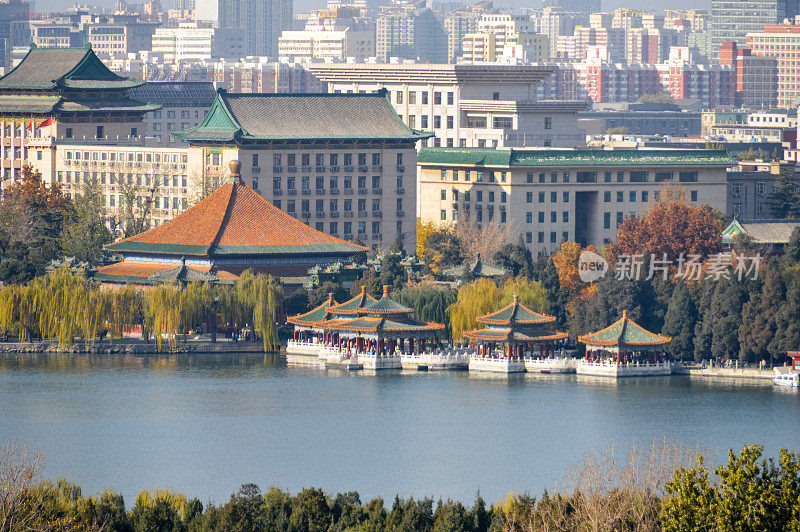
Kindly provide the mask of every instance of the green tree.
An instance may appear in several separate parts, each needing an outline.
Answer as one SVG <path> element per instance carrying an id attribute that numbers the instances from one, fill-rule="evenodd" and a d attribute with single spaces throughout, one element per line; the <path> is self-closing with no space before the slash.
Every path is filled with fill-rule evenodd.
<path id="1" fill-rule="evenodd" d="M 449 307 L 452 339 L 457 341 L 463 338 L 463 332 L 477 327 L 476 318 L 498 309 L 502 294 L 493 281 L 482 278 L 464 285 L 459 289 L 456 302 Z"/>
<path id="2" fill-rule="evenodd" d="M 751 295 L 749 300 L 743 305 L 739 329 L 739 359 L 743 362 L 754 362 L 768 355 L 772 358 L 778 358 L 781 353 L 770 350 L 770 344 L 776 335 L 777 331 L 776 309 L 780 309 L 785 303 L 785 289 L 778 267 L 769 267 L 765 273 L 763 283 L 760 288 L 756 288 Z"/>
<path id="3" fill-rule="evenodd" d="M 449 336 L 450 327 L 448 309 L 456 300 L 455 292 L 448 288 L 431 285 L 406 285 L 401 290 L 393 292 L 392 296 L 398 303 L 414 309 L 414 316 L 421 321 L 445 324 L 445 334 Z"/>
<path id="4" fill-rule="evenodd" d="M 782 170 L 775 181 L 775 185 L 773 191 L 769 196 L 768 201 L 772 215 L 776 218 L 783 219 L 794 217 L 800 212 L 798 201 L 798 192 L 796 184 L 788 170 Z"/>
<path id="5" fill-rule="evenodd" d="M 688 287 L 681 281 L 676 284 L 669 302 L 664 319 L 664 326 L 662 330 L 662 334 L 672 337 L 672 341 L 668 344 L 667 349 L 674 359 L 694 358 L 694 337 L 695 329 L 698 319 L 697 310 Z"/>
<path id="6" fill-rule="evenodd" d="M 253 484 L 243 484 L 237 494 L 232 494 L 229 502 L 220 508 L 217 529 L 235 532 L 246 532 L 266 529 L 264 510 L 265 504 L 264 500 L 257 485 Z"/>
<path id="7" fill-rule="evenodd" d="M 263 495 L 264 503 L 265 524 L 266 530 L 279 530 L 284 531 L 289 529 L 289 521 L 292 511 L 292 500 L 290 495 L 276 487 L 272 487 Z"/>
<path id="8" fill-rule="evenodd" d="M 68 256 L 72 256 L 79 260 L 95 264 L 101 263 L 103 258 L 103 245 L 112 241 L 112 235 L 107 225 L 107 221 L 103 213 L 103 195 L 97 184 L 85 185 L 82 195 L 76 195 L 73 202 L 74 207 L 67 219 L 61 235 L 61 242 L 62 252 Z"/>
<path id="9" fill-rule="evenodd" d="M 331 523 L 331 511 L 329 507 L 324 493 L 320 489 L 310 488 L 302 491 L 292 499 L 292 510 L 289 522 L 291 532 L 323 532 L 327 530 Z"/>
<path id="10" fill-rule="evenodd" d="M 532 257 L 530 251 L 521 240 L 518 244 L 507 243 L 503 245 L 493 258 L 494 262 L 505 269 L 512 277 L 521 276 L 528 278 L 532 278 L 534 269 Z"/>
<path id="11" fill-rule="evenodd" d="M 786 296 L 776 313 L 773 305 L 773 310 L 776 314 L 775 319 L 775 333 L 768 345 L 768 351 L 777 357 L 783 356 L 787 351 L 796 349 L 800 344 L 800 272 L 789 272 L 787 281 Z M 765 304 L 773 304 L 773 302 L 765 302 Z"/>
<path id="12" fill-rule="evenodd" d="M 748 445 L 737 455 L 729 449 L 728 463 L 715 470 L 716 481 L 711 481 L 701 459 L 697 468 L 680 468 L 664 488 L 668 495 L 662 504 L 661 522 L 665 532 L 690 531 L 739 532 L 774 532 L 790 530 L 800 530 L 800 509 L 796 506 L 800 495 L 800 463 L 796 454 L 782 449 L 777 463 L 772 459 L 760 459 L 764 448 L 757 445 Z"/>
<path id="13" fill-rule="evenodd" d="M 458 237 L 452 231 L 439 231 L 429 235 L 427 240 L 423 259 L 430 270 L 436 275 L 441 275 L 443 270 L 449 267 L 462 264 L 464 260 L 461 243 Z"/>
<path id="14" fill-rule="evenodd" d="M 349 292 L 341 286 L 341 284 L 334 283 L 330 281 L 326 281 L 320 286 L 308 291 L 308 302 L 307 306 L 308 310 L 318 307 L 328 299 L 330 293 L 332 293 L 334 300 L 340 303 L 345 301 L 350 298 Z"/>
<path id="15" fill-rule="evenodd" d="M 740 282 L 720 279 L 717 284 L 712 301 L 712 323 L 711 356 L 719 358 L 727 358 L 738 357 L 740 349 L 738 332 L 741 318 L 742 307 L 748 297 Z"/>
<path id="16" fill-rule="evenodd" d="M 380 265 L 380 273 L 378 276 L 378 282 L 380 286 L 389 285 L 391 290 L 396 290 L 402 288 L 408 280 L 405 268 L 401 263 L 403 257 L 395 253 L 386 253 L 382 258 Z"/>

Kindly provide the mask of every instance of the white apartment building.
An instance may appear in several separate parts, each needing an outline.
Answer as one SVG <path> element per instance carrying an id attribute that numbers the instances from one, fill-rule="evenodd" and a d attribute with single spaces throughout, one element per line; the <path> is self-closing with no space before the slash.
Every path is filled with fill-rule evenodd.
<path id="1" fill-rule="evenodd" d="M 359 61 L 375 55 L 375 35 L 374 31 L 345 28 L 341 30 L 319 30 L 283 31 L 278 43 L 280 61 L 291 62 L 298 62 L 316 60 L 332 60 L 343 61 L 351 58 Z"/>
<path id="2" fill-rule="evenodd" d="M 396 64 L 311 64 L 308 69 L 328 85 L 328 91 L 336 93 L 358 93 L 386 89 L 397 113 L 409 127 L 433 132 L 435 136 L 426 143 L 430 146 L 458 147 L 537 146 L 571 147 L 585 145 L 585 137 L 578 127 L 577 113 L 586 107 L 585 102 L 567 101 L 537 101 L 534 97 L 536 86 L 553 72 L 552 67 L 537 65 L 459 65 L 406 63 Z"/>
<path id="3" fill-rule="evenodd" d="M 198 23 L 182 23 L 179 27 L 165 28 L 156 28 L 153 37 L 152 53 L 163 54 L 164 61 L 170 62 L 187 61 L 200 61 L 212 59 L 214 52 L 215 29 L 208 27 L 198 27 Z"/>

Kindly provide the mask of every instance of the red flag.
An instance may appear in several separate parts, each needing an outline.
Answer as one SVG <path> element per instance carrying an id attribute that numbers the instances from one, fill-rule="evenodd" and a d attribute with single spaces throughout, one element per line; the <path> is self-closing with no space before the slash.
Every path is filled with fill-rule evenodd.
<path id="1" fill-rule="evenodd" d="M 31 121 L 28 128 L 31 134 L 32 133 L 34 132 L 34 122 L 32 119 Z"/>
<path id="2" fill-rule="evenodd" d="M 52 117 L 49 117 L 39 125 L 40 128 L 52 125 L 53 121 L 52 122 Z"/>

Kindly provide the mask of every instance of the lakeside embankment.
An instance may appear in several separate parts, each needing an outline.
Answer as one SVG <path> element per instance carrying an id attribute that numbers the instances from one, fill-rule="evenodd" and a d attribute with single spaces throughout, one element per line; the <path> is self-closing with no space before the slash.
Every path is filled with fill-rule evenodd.
<path id="1" fill-rule="evenodd" d="M 125 339 L 97 342 L 93 345 L 77 343 L 67 348 L 60 347 L 57 341 L 10 342 L 0 343 L 0 354 L 48 353 L 69 354 L 128 354 L 132 355 L 206 353 L 263 353 L 263 345 L 259 342 L 233 342 L 228 338 L 219 338 L 215 343 L 208 340 L 192 340 L 177 343 L 173 352 L 166 349 L 159 350 L 155 342 L 143 342 L 138 339 Z M 674 363 L 673 368 L 673 375 L 684 375 L 694 378 L 717 379 L 765 380 L 771 380 L 774 376 L 773 368 L 741 367 L 728 367 L 708 365 Z M 283 349 L 280 354 L 286 355 Z"/>

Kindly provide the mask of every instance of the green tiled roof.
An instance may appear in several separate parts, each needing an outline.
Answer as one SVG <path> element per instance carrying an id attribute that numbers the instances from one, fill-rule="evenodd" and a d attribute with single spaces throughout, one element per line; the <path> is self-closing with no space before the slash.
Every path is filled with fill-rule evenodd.
<path id="1" fill-rule="evenodd" d="M 226 142 L 256 140 L 329 140 L 333 139 L 352 140 L 416 140 L 432 137 L 433 133 L 426 133 L 408 128 L 397 115 L 387 98 L 385 91 L 376 93 L 318 94 L 231 94 L 219 89 L 213 105 L 201 124 L 187 130 L 172 132 L 175 136 L 190 141 Z"/>
<path id="2" fill-rule="evenodd" d="M 646 330 L 627 317 L 627 312 L 623 312 L 623 317 L 611 325 L 597 332 L 585 335 L 579 337 L 579 341 L 591 346 L 602 347 L 622 347 L 626 346 L 635 347 L 643 347 L 664 345 L 670 341 L 672 338 L 650 332 Z"/>
<path id="3" fill-rule="evenodd" d="M 372 312 L 379 313 L 410 313 L 414 310 L 401 304 L 387 296 L 383 296 L 378 301 L 370 303 L 364 306 L 361 312 L 368 314 Z"/>
<path id="4" fill-rule="evenodd" d="M 497 277 L 506 275 L 507 271 L 503 268 L 488 262 L 481 260 L 479 255 L 476 260 L 466 265 L 455 266 L 450 268 L 444 269 L 442 273 L 446 276 L 450 277 L 459 278 L 463 276 L 465 266 L 468 268 L 471 275 L 477 277 Z"/>
<path id="5" fill-rule="evenodd" d="M 119 76 L 106 67 L 89 47 L 73 48 L 39 48 L 32 44 L 30 51 L 16 67 L 0 79 L 0 90 L 55 90 L 61 87 L 86 90 L 97 89 L 123 89 L 137 86 L 143 83 Z"/>
<path id="6" fill-rule="evenodd" d="M 375 302 L 376 300 L 366 293 L 365 289 L 362 286 L 362 291 L 355 297 L 343 303 L 336 305 L 331 309 L 333 313 L 340 311 L 352 311 L 361 308 L 371 302 Z"/>
<path id="7" fill-rule="evenodd" d="M 800 227 L 800 221 L 796 220 L 792 221 L 782 220 L 768 221 L 746 222 L 735 219 L 725 229 L 722 234 L 722 242 L 729 244 L 733 243 L 735 237 L 739 235 L 745 235 L 751 237 L 754 244 L 784 244 L 788 243 L 792 233 L 795 228 Z"/>
<path id="8" fill-rule="evenodd" d="M 331 305 L 336 305 L 336 303 L 333 299 L 331 294 L 323 303 L 310 311 L 299 315 L 289 317 L 287 321 L 291 323 L 303 325 L 309 325 L 313 323 L 317 323 L 332 317 L 328 309 Z"/>
<path id="9" fill-rule="evenodd" d="M 493 313 L 479 317 L 475 320 L 481 323 L 500 325 L 531 324 L 543 324 L 555 322 L 555 317 L 534 312 L 519 303 L 517 296 L 514 296 L 512 303 L 501 309 Z"/>
<path id="10" fill-rule="evenodd" d="M 218 276 L 212 273 L 203 272 L 187 266 L 184 261 L 180 266 L 149 275 L 148 280 L 154 283 L 171 282 L 175 282 L 188 283 L 196 281 L 203 282 L 207 281 L 212 282 L 216 282 L 219 280 Z"/>
<path id="11" fill-rule="evenodd" d="M 542 149 L 508 148 L 438 148 L 422 147 L 417 158 L 418 163 L 460 165 L 468 166 L 531 167 L 582 166 L 712 166 L 728 167 L 737 161 L 724 150 L 696 149 L 624 149 L 614 150 L 592 149 L 566 149 L 558 148 Z"/>

